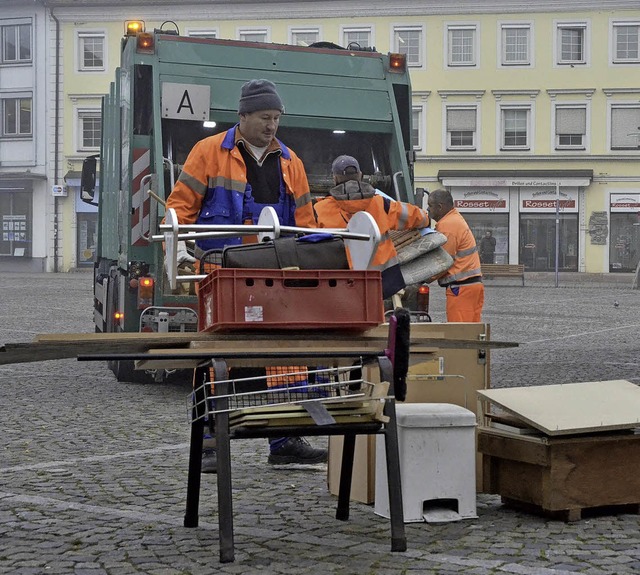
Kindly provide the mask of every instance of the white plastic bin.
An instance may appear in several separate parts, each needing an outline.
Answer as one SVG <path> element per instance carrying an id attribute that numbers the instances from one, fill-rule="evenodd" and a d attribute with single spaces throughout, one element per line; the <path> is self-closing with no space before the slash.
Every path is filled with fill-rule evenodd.
<path id="1" fill-rule="evenodd" d="M 396 408 L 404 517 L 404 522 L 444 522 L 476 517 L 475 429 L 476 421 L 474 413 L 457 405 L 440 403 L 397 403 Z M 384 436 L 376 436 L 376 447 L 375 514 L 389 518 L 389 505 Z"/>

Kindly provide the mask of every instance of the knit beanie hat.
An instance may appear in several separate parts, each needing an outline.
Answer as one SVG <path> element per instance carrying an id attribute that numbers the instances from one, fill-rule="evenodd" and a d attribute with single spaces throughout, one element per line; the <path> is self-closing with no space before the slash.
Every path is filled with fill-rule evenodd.
<path id="1" fill-rule="evenodd" d="M 242 114 L 265 110 L 279 110 L 282 114 L 284 111 L 284 106 L 278 94 L 274 83 L 265 79 L 257 79 L 246 82 L 241 89 L 241 96 L 239 102 L 238 114 Z"/>

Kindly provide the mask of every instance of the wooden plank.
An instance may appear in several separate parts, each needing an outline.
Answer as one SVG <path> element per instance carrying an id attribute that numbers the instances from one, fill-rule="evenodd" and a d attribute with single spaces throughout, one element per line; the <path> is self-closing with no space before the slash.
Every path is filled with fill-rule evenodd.
<path id="1" fill-rule="evenodd" d="M 277 418 L 266 418 L 257 420 L 253 420 L 241 418 L 235 419 L 230 424 L 231 429 L 238 427 L 267 427 L 310 426 L 316 425 L 312 418 L 308 415 L 304 417 L 294 417 L 275 419 Z M 374 414 L 350 415 L 342 415 L 334 416 L 336 424 L 353 424 L 374 422 L 379 421 Z"/>
<path id="2" fill-rule="evenodd" d="M 626 380 L 607 381 L 484 390 L 477 391 L 479 396 L 488 400 L 521 419 L 533 427 L 550 436 L 627 429 L 640 426 L 640 387 Z"/>
<path id="3" fill-rule="evenodd" d="M 328 341 L 327 345 L 319 346 L 309 345 L 309 342 L 300 341 L 299 344 L 291 347 L 253 344 L 251 352 L 246 352 L 246 343 L 222 346 L 207 344 L 198 345 L 188 349 L 148 349 L 148 354 L 154 357 L 140 359 L 136 361 L 136 369 L 163 369 L 194 368 L 201 363 L 203 354 L 212 358 L 217 357 L 224 358 L 229 367 L 255 367 L 278 366 L 283 365 L 282 351 L 286 349 L 286 357 L 295 360 L 295 364 L 306 365 L 317 365 L 321 364 L 327 367 L 347 367 L 353 364 L 353 354 L 365 356 L 374 351 L 384 351 L 380 346 L 360 347 Z M 422 354 L 426 355 L 436 353 L 437 348 L 413 346 L 411 350 L 411 354 Z M 340 357 L 322 356 L 322 353 L 350 353 L 352 357 Z M 163 359 L 163 355 L 182 356 L 178 358 Z M 228 357 L 224 354 L 237 353 L 239 357 Z M 301 350 L 309 355 L 293 355 Z M 259 357 L 247 357 L 248 353 L 261 355 Z M 278 354 L 274 357 L 269 357 L 269 354 Z M 274 342 L 261 342 L 267 344 Z"/>
<path id="4" fill-rule="evenodd" d="M 478 428 L 477 441 L 477 447 L 479 452 L 489 455 L 539 466 L 548 466 L 550 463 L 550 459 L 548 446 L 544 439 L 525 436 L 518 436 L 490 428 L 482 428 Z"/>
<path id="5" fill-rule="evenodd" d="M 81 356 L 146 353 L 150 350 L 167 349 L 182 350 L 198 346 L 247 345 L 255 346 L 263 344 L 285 348 L 292 346 L 307 347 L 311 341 L 316 346 L 339 348 L 340 344 L 359 345 L 383 349 L 387 346 L 388 324 L 382 325 L 362 333 L 339 331 L 308 330 L 239 332 L 234 333 L 204 332 L 176 333 L 76 333 L 38 334 L 33 342 L 9 343 L 0 346 L 0 365 L 70 358 Z M 497 349 L 517 347 L 518 343 L 508 342 L 484 341 L 457 336 L 446 337 L 451 332 L 451 325 L 426 323 L 411 325 L 411 339 L 412 353 L 429 353 L 434 349 Z M 184 367 L 194 367 L 187 360 Z M 466 324 L 459 325 L 463 332 Z M 468 324 L 474 327 L 482 324 Z"/>

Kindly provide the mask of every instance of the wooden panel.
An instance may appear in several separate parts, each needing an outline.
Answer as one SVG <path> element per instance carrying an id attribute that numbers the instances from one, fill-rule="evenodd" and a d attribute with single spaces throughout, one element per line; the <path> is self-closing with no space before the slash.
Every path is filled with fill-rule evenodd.
<path id="1" fill-rule="evenodd" d="M 539 439 L 535 439 L 524 437 L 517 441 L 513 439 L 513 435 L 502 434 L 499 432 L 491 433 L 487 433 L 486 428 L 478 427 L 478 449 L 481 453 L 520 462 L 543 466 L 549 466 L 550 460 L 548 446 L 545 442 Z"/>
<path id="2" fill-rule="evenodd" d="M 487 399 L 536 428 L 551 436 L 631 428 L 640 426 L 640 387 L 626 380 L 607 381 L 484 390 L 477 392 L 480 397 Z"/>
<path id="3" fill-rule="evenodd" d="M 77 357 L 81 355 L 109 355 L 144 353 L 151 349 L 171 348 L 178 349 L 190 348 L 195 343 L 217 346 L 226 341 L 233 345 L 255 346 L 256 342 L 268 342 L 272 346 L 283 347 L 309 344 L 333 347 L 337 342 L 386 348 L 388 333 L 388 323 L 365 332 L 356 334 L 344 331 L 300 330 L 284 332 L 273 331 L 206 333 L 202 332 L 188 333 L 80 333 L 38 334 L 33 342 L 21 343 L 6 343 L 0 347 L 0 365 Z M 411 347 L 458 349 L 501 348 L 517 347 L 517 342 L 479 342 L 457 328 L 453 331 L 444 327 L 452 324 L 413 324 L 411 328 Z M 456 324 L 460 326 L 484 326 L 484 324 Z M 193 367 L 192 362 L 174 367 Z"/>

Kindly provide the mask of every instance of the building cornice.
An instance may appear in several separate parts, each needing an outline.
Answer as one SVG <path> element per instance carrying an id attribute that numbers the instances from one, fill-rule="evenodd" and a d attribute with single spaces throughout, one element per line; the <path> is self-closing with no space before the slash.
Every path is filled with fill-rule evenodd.
<path id="1" fill-rule="evenodd" d="M 640 88 L 603 88 L 602 90 L 607 97 L 617 94 L 640 94 Z"/>
<path id="2" fill-rule="evenodd" d="M 126 0 L 35 0 L 55 12 L 56 17 L 65 21 L 86 19 L 108 21 L 118 21 L 135 17 L 162 20 L 175 16 L 171 8 L 179 10 L 181 20 L 211 20 L 302 19 L 369 17 L 404 17 L 450 15 L 546 13 L 597 11 L 638 10 L 638 0 L 535 0 L 512 0 L 508 3 L 503 0 L 459 0 L 452 2 L 445 0 L 407 0 L 391 3 L 386 0 L 263 0 L 259 1 L 251 0 L 193 0 L 176 5 L 175 0 L 132 1 Z M 0 5 L 7 1 L 0 0 Z"/>
<path id="3" fill-rule="evenodd" d="M 438 94 L 441 98 L 441 99 L 445 100 L 449 97 L 454 97 L 458 96 L 465 97 L 474 97 L 477 99 L 481 99 L 486 92 L 486 90 L 438 90 Z"/>
<path id="4" fill-rule="evenodd" d="M 574 95 L 583 96 L 590 99 L 597 89 L 593 88 L 583 89 L 577 88 L 575 89 L 547 89 L 546 91 L 550 98 L 553 99 L 560 95 Z"/>
<path id="5" fill-rule="evenodd" d="M 503 97 L 507 97 L 526 96 L 532 99 L 536 98 L 541 91 L 538 89 L 524 90 L 517 89 L 513 90 L 493 90 L 491 91 L 497 101 Z"/>

